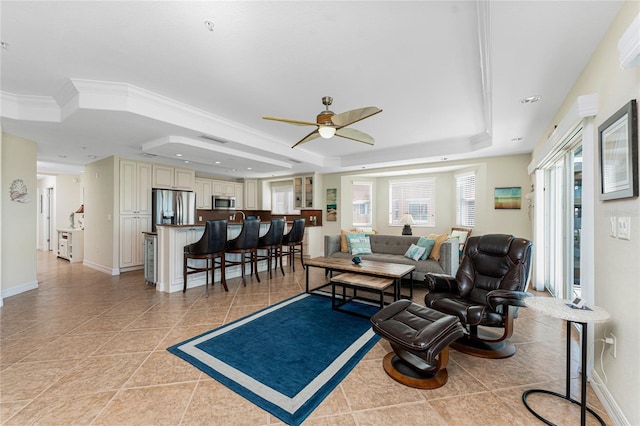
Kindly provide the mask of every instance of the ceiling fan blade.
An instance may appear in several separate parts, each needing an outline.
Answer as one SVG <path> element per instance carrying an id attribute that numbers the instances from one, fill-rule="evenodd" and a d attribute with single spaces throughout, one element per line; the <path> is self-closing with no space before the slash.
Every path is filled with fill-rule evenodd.
<path id="1" fill-rule="evenodd" d="M 312 122 L 296 120 L 281 118 L 265 116 L 261 118 L 268 120 L 278 121 L 283 122 L 290 124 L 302 126 L 317 126 L 318 124 L 314 122 Z"/>
<path id="2" fill-rule="evenodd" d="M 356 109 L 348 111 L 338 114 L 336 114 L 331 118 L 333 123 L 338 127 L 344 127 L 369 117 L 378 113 L 383 110 L 376 107 L 366 107 L 364 108 Z"/>
<path id="3" fill-rule="evenodd" d="M 358 130 L 351 128 L 341 128 L 336 131 L 336 136 L 338 136 L 356 141 L 365 143 L 373 146 L 375 142 L 374 138 L 367 134 Z"/>
<path id="4" fill-rule="evenodd" d="M 291 147 L 294 148 L 301 144 L 308 142 L 317 138 L 320 137 L 320 133 L 319 135 L 318 129 L 316 129 L 310 133 L 295 144 Z"/>

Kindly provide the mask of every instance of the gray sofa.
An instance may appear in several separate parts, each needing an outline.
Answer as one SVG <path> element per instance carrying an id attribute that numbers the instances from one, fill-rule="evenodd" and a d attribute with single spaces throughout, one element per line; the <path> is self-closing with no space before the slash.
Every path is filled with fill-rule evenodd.
<path id="1" fill-rule="evenodd" d="M 459 264 L 458 239 L 450 239 L 443 242 L 440 248 L 440 257 L 438 261 L 431 259 L 415 261 L 403 255 L 412 243 L 418 242 L 419 236 L 384 235 L 378 234 L 369 235 L 372 254 L 368 255 L 360 255 L 361 259 L 415 265 L 416 267 L 412 274 L 415 281 L 422 282 L 427 272 L 455 275 Z M 341 251 L 341 235 L 325 235 L 324 248 L 326 257 L 339 257 L 352 259 L 353 255 Z"/>

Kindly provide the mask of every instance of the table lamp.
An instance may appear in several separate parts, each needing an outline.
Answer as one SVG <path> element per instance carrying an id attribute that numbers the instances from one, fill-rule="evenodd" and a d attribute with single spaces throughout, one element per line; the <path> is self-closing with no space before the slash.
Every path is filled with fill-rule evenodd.
<path id="1" fill-rule="evenodd" d="M 402 233 L 402 235 L 412 235 L 412 230 L 410 225 L 411 225 L 415 224 L 414 220 L 411 214 L 407 213 L 404 213 L 400 221 L 400 223 L 404 225 Z"/>

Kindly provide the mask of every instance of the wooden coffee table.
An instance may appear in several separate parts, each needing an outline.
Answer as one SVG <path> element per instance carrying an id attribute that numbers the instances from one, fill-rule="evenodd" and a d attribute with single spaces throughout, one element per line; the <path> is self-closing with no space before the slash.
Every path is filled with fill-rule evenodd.
<path id="1" fill-rule="evenodd" d="M 360 274 L 380 278 L 392 279 L 394 284 L 393 297 L 394 302 L 402 297 L 412 299 L 413 295 L 413 279 L 411 273 L 415 270 L 415 266 L 411 265 L 376 261 L 364 260 L 359 264 L 354 264 L 351 259 L 332 257 L 317 257 L 305 260 L 306 272 L 306 292 L 309 293 L 320 289 L 331 284 L 330 282 L 325 284 L 310 291 L 309 286 L 309 267 L 316 267 L 325 269 L 331 275 L 335 272 Z M 401 295 L 401 279 L 408 275 L 411 277 L 410 284 L 410 293 L 408 297 Z M 366 287 L 362 286 L 363 290 Z"/>

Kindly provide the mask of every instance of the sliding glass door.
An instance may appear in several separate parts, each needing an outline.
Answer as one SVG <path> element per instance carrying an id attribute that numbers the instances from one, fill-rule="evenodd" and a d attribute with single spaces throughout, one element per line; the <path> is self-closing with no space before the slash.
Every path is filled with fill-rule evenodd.
<path id="1" fill-rule="evenodd" d="M 572 299 L 580 294 L 581 227 L 582 211 L 582 148 L 581 139 L 578 135 L 549 165 L 545 170 L 545 220 L 544 229 L 545 249 L 547 253 L 544 274 L 545 288 L 556 297 L 567 299 Z"/>

